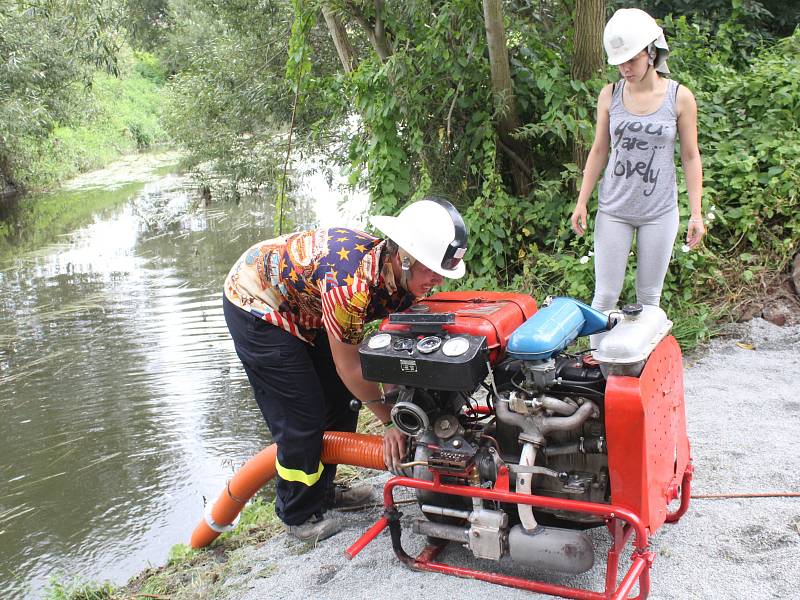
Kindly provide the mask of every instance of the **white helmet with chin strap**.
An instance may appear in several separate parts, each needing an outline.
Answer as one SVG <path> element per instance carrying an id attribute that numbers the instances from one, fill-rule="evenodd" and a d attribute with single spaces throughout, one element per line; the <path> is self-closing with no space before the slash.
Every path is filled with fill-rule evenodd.
<path id="1" fill-rule="evenodd" d="M 370 223 L 399 246 L 401 257 L 406 254 L 442 276 L 455 279 L 460 278 L 465 274 L 465 266 L 462 260 L 467 248 L 467 229 L 461 216 L 455 207 L 446 199 L 435 196 L 427 196 L 408 205 L 396 216 L 374 216 L 370 218 Z"/>
<path id="2" fill-rule="evenodd" d="M 650 64 L 660 73 L 668 74 L 669 70 L 666 64 L 666 60 L 669 54 L 669 49 L 662 30 L 651 16 L 644 11 L 634 8 L 617 10 L 605 26 L 603 41 L 609 64 L 614 65 L 619 65 L 631 59 L 644 49 L 648 51 Z"/>

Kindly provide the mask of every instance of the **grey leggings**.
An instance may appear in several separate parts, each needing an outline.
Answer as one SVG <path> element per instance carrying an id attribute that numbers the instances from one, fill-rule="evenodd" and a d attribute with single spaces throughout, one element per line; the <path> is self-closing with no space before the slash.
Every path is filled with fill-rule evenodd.
<path id="1" fill-rule="evenodd" d="M 604 311 L 615 308 L 622 289 L 634 232 L 636 232 L 637 244 L 636 292 L 638 303 L 658 306 L 665 277 L 679 225 L 679 215 L 677 205 L 673 211 L 653 219 L 631 219 L 617 217 L 598 211 L 595 221 L 594 242 L 595 277 L 596 281 L 592 308 Z"/>

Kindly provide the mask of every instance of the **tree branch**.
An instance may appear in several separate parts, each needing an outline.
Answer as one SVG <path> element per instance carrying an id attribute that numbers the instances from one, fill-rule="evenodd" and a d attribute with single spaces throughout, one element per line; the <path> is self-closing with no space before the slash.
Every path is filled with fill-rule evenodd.
<path id="1" fill-rule="evenodd" d="M 375 0 L 376 10 L 376 25 L 374 26 L 359 8 L 350 0 L 346 0 L 345 4 L 354 18 L 359 24 L 368 36 L 370 43 L 382 62 L 385 62 L 392 53 L 386 38 L 384 25 L 381 19 L 381 13 L 383 8 L 383 4 L 382 0 Z"/>
<path id="2" fill-rule="evenodd" d="M 349 73 L 353 71 L 357 65 L 357 60 L 344 27 L 338 15 L 327 5 L 322 5 L 322 12 L 335 47 L 345 72 Z"/>
<path id="3" fill-rule="evenodd" d="M 517 154 L 507 145 L 500 139 L 498 139 L 498 144 L 507 156 L 529 177 L 531 169 L 530 165 L 527 165 L 523 159 Z"/>

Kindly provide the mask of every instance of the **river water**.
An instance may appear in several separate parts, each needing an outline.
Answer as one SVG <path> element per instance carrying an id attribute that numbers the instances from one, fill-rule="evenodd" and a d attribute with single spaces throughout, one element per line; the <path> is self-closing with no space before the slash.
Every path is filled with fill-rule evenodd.
<path id="1" fill-rule="evenodd" d="M 204 497 L 214 499 L 234 470 L 268 442 L 268 434 L 227 333 L 220 305 L 222 282 L 233 261 L 252 243 L 272 236 L 272 212 L 267 198 L 254 196 L 198 208 L 196 190 L 186 177 L 174 174 L 176 155 L 136 156 L 105 170 L 81 177 L 56 192 L 23 198 L 0 208 L 0 558 L 0 598 L 41 598 L 50 579 L 123 582 L 146 567 L 164 563 L 172 544 L 185 543 L 202 514 Z M 298 189 L 295 222 L 358 226 L 365 199 L 354 197 L 343 211 L 321 177 Z"/>

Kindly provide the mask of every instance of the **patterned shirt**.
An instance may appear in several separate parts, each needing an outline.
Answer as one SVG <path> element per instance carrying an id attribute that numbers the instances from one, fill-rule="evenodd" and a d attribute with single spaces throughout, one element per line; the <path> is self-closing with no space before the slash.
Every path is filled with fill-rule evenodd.
<path id="1" fill-rule="evenodd" d="M 413 295 L 397 287 L 391 262 L 384 259 L 385 241 L 356 230 L 344 228 L 330 228 L 289 234 L 276 239 L 260 242 L 248 249 L 233 266 L 225 280 L 224 295 L 235 305 L 285 330 L 302 340 L 312 343 L 318 329 L 323 328 L 335 339 L 355 345 L 363 339 L 365 323 L 408 308 L 414 300 Z"/>

